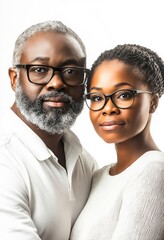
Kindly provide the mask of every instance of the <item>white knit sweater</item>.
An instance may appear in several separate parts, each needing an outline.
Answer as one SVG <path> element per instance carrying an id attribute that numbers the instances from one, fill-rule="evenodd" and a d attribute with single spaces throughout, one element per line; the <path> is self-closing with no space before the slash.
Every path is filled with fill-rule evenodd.
<path id="1" fill-rule="evenodd" d="M 149 151 L 142 156 L 128 168 L 120 174 L 113 176 L 109 176 L 109 168 L 112 166 L 106 166 L 96 172 L 94 176 L 92 189 L 87 204 L 77 220 L 72 231 L 71 240 L 164 240 L 164 153 L 157 151 Z"/>

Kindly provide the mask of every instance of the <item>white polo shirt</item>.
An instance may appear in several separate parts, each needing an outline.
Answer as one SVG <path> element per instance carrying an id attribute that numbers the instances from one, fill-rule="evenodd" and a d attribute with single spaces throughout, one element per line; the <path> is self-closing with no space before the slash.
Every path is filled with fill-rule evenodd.
<path id="1" fill-rule="evenodd" d="M 67 131 L 64 135 L 64 144 L 65 150 L 67 171 L 59 164 L 56 156 L 49 150 L 41 139 L 19 118 L 10 109 L 2 114 L 0 118 L 0 239 L 7 240 L 68 240 L 71 228 L 73 224 L 83 207 L 88 197 L 90 190 L 91 179 L 94 171 L 97 166 L 94 160 L 81 145 L 77 137 L 71 131 Z"/>

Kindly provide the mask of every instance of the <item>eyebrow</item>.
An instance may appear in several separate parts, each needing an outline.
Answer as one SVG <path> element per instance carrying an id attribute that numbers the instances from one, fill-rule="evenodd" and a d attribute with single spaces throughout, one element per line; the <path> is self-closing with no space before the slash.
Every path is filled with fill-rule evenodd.
<path id="1" fill-rule="evenodd" d="M 49 57 L 37 57 L 30 62 L 32 63 L 36 61 L 44 62 L 49 60 Z"/>
<path id="2" fill-rule="evenodd" d="M 80 63 L 81 62 L 74 60 L 76 59 L 68 59 L 62 62 L 62 66 L 65 65 L 72 65 L 70 64 L 75 65 L 79 65 Z"/>
<path id="3" fill-rule="evenodd" d="M 122 82 L 117 84 L 113 87 L 118 87 L 127 86 L 127 85 L 133 88 L 134 87 L 130 84 L 126 82 Z M 95 87 L 97 86 L 90 88 L 90 92 L 92 90 L 100 90 L 103 88 L 99 87 Z"/>
<path id="4" fill-rule="evenodd" d="M 61 62 L 61 66 L 69 65 L 73 64 L 71 65 L 80 65 L 81 63 L 82 62 L 77 61 L 74 59 L 66 59 L 65 61 Z M 48 57 L 37 57 L 30 62 L 33 63 L 37 61 L 43 62 L 44 63 L 49 61 L 51 59 Z M 80 61 L 82 60 L 81 58 Z"/>

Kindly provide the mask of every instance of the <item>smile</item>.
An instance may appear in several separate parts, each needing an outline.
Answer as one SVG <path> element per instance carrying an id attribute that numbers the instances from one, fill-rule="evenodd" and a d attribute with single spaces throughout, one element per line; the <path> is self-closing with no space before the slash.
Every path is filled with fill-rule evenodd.
<path id="1" fill-rule="evenodd" d="M 107 131 L 112 130 L 117 130 L 122 128 L 125 124 L 124 122 L 120 121 L 105 121 L 107 122 L 102 122 L 104 123 L 100 124 L 101 129 L 105 130 L 109 130 Z"/>

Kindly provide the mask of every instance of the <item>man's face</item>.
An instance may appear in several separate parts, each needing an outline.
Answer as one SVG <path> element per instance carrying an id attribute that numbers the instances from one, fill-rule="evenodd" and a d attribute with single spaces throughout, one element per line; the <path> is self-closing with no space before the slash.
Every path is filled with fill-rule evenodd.
<path id="1" fill-rule="evenodd" d="M 22 114 L 28 121 L 50 134 L 61 133 L 72 125 L 83 108 L 83 102 L 82 97 L 84 89 L 84 86 L 73 87 L 65 85 L 62 81 L 58 73 L 54 75 L 50 82 L 44 85 L 37 85 L 28 81 L 26 69 L 21 69 L 16 85 L 16 103 Z M 30 64 L 47 65 L 56 67 L 75 66 L 84 67 L 85 61 L 85 57 L 77 41 L 71 37 L 60 33 L 46 32 L 42 32 L 35 35 L 26 41 L 20 63 L 23 64 Z"/>

